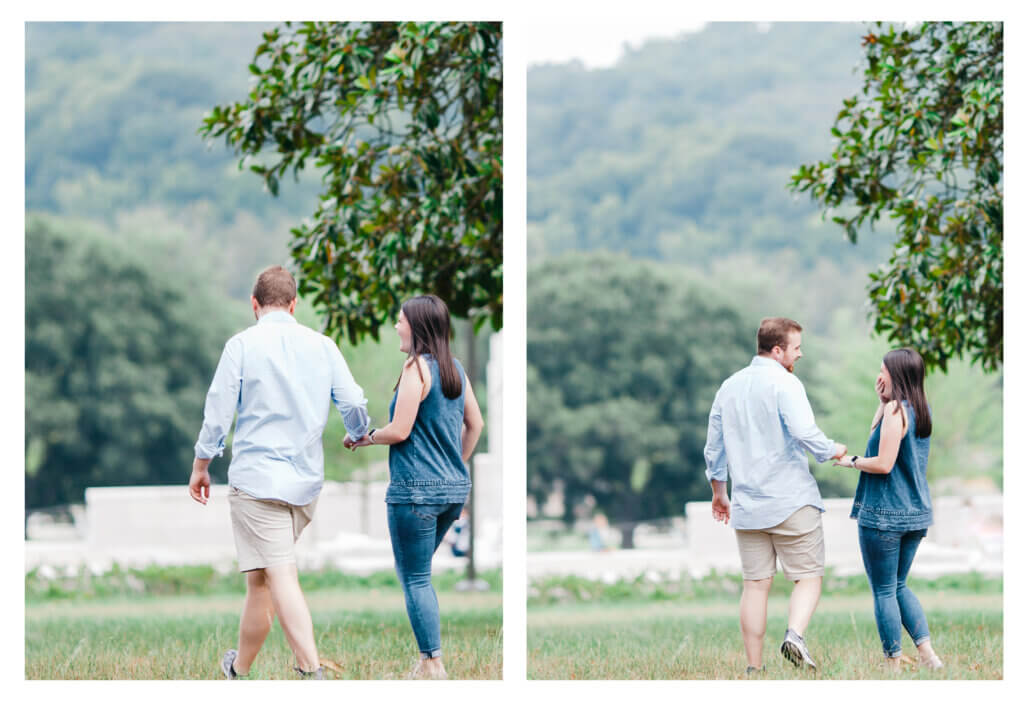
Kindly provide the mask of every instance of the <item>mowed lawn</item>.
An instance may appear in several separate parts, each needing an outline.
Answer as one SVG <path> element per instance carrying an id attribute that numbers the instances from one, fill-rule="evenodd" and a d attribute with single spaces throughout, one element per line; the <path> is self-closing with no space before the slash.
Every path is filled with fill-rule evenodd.
<path id="1" fill-rule="evenodd" d="M 225 649 L 237 647 L 237 631 L 243 596 L 221 595 L 213 596 L 157 596 L 122 601 L 30 603 L 26 605 L 25 672 L 27 679 L 223 679 L 218 663 Z M 326 679 L 406 679 L 419 656 L 400 592 L 313 592 L 307 593 L 321 658 L 341 666 L 341 675 L 328 671 Z M 466 593 L 441 592 L 442 645 L 450 679 L 500 679 L 502 670 L 502 616 L 500 592 Z M 250 679 L 295 679 L 294 660 L 277 620 L 251 670 Z"/>
<path id="2" fill-rule="evenodd" d="M 705 602 L 583 603 L 531 606 L 528 617 L 528 678 L 534 679 L 745 679 L 746 662 L 739 628 L 737 595 L 735 600 L 717 599 Z M 778 651 L 786 628 L 788 600 L 782 597 L 770 598 L 764 660 L 767 665 L 765 679 L 893 679 L 884 666 L 870 595 L 843 595 L 823 598 L 805 637 L 820 671 L 798 670 L 782 658 Z M 935 672 L 910 664 L 898 676 L 907 679 L 1001 679 L 1003 675 L 1003 631 L 1002 594 L 926 593 L 919 595 L 927 615 L 934 646 L 946 667 Z M 904 632 L 903 653 L 916 662 L 917 650 Z"/>

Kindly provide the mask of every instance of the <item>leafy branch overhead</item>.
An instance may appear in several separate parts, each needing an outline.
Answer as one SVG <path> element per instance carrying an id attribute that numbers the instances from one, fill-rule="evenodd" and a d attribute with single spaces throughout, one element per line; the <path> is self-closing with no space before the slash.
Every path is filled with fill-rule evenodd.
<path id="1" fill-rule="evenodd" d="M 488 320 L 496 330 L 502 323 L 502 68 L 500 23 L 318 23 L 288 24 L 265 33 L 250 67 L 254 83 L 246 101 L 212 108 L 199 132 L 208 137 L 224 137 L 228 146 L 241 155 L 240 166 L 260 175 L 268 191 L 276 195 L 283 177 L 312 165 L 321 175 L 324 189 L 313 216 L 292 230 L 292 257 L 301 290 L 325 313 L 327 332 L 357 342 L 368 334 L 374 339 L 408 296 L 428 292 L 443 297 L 454 315 L 471 319 L 478 330 Z"/>
<path id="2" fill-rule="evenodd" d="M 967 356 L 989 370 L 999 369 L 1003 358 L 1003 24 L 1002 23 L 924 23 L 903 28 L 874 26 L 863 39 L 866 61 L 862 93 L 845 100 L 831 131 L 838 141 L 831 159 L 800 167 L 791 177 L 790 189 L 809 192 L 854 243 L 865 225 L 874 226 L 884 214 L 896 221 L 898 239 L 889 261 L 870 277 L 868 289 L 876 330 L 892 342 L 917 347 L 930 367 L 946 369 L 949 358 Z"/>

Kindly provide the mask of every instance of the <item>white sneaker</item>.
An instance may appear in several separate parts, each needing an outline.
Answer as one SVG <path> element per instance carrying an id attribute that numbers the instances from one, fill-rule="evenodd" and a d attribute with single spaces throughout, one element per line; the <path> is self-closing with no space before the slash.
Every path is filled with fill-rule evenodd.
<path id="1" fill-rule="evenodd" d="M 816 665 L 812 659 L 803 638 L 790 629 L 787 628 L 784 640 L 780 649 L 780 651 L 784 657 L 796 666 L 799 667 L 805 664 L 812 668 L 816 669 Z"/>
<path id="2" fill-rule="evenodd" d="M 236 679 L 239 677 L 233 668 L 233 663 L 239 654 L 236 649 L 228 649 L 223 656 L 220 665 L 221 670 L 226 678 L 230 680 Z"/>

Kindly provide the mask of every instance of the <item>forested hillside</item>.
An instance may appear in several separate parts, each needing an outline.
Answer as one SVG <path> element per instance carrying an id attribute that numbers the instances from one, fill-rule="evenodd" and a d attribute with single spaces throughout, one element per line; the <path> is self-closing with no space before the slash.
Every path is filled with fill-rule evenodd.
<path id="1" fill-rule="evenodd" d="M 842 99 L 855 93 L 859 84 L 854 69 L 859 59 L 861 24 L 775 23 L 766 32 L 753 24 L 710 24 L 705 30 L 676 40 L 652 41 L 630 52 L 610 69 L 587 71 L 579 64 L 535 66 L 528 75 L 528 213 L 531 259 L 570 250 L 604 249 L 700 265 L 738 251 L 769 254 L 787 250 L 796 252 L 805 268 L 824 258 L 845 262 L 880 260 L 892 234 L 865 237 L 855 249 L 843 239 L 839 227 L 823 222 L 808 197 L 795 197 L 785 189 L 790 174 L 800 163 L 827 155 L 831 139 L 829 128 Z"/>
<path id="2" fill-rule="evenodd" d="M 289 227 L 314 208 L 318 182 L 312 172 L 299 183 L 285 183 L 277 199 L 263 192 L 257 176 L 238 169 L 236 160 L 220 142 L 207 145 L 197 134 L 204 114 L 216 104 L 241 98 L 248 86 L 248 64 L 262 32 L 271 26 L 253 24 L 29 23 L 26 32 L 26 210 L 92 220 L 118 232 L 125 239 L 169 235 L 187 244 L 189 265 L 207 265 L 209 275 L 231 296 L 245 295 L 254 273 L 269 260 L 283 262 L 288 255 Z"/>

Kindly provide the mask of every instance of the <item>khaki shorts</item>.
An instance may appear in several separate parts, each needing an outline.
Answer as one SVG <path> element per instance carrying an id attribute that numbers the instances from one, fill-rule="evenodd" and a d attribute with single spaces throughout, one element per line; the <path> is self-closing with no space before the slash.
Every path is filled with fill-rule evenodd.
<path id="1" fill-rule="evenodd" d="M 735 530 L 744 580 L 757 580 L 771 578 L 776 572 L 776 556 L 780 562 L 786 577 L 792 581 L 824 575 L 824 543 L 821 513 L 816 507 L 807 505 L 797 510 L 781 523 L 773 527 L 755 530 Z"/>
<path id="2" fill-rule="evenodd" d="M 228 499 L 237 554 L 239 571 L 244 572 L 276 565 L 295 562 L 294 545 L 303 530 L 312 520 L 318 497 L 305 506 L 295 506 L 282 501 L 267 499 L 257 499 L 233 487 L 229 487 Z"/>

